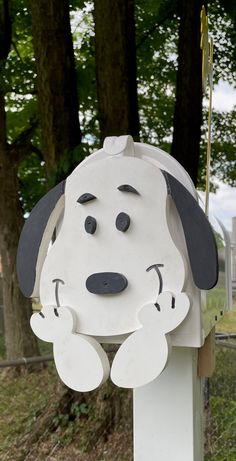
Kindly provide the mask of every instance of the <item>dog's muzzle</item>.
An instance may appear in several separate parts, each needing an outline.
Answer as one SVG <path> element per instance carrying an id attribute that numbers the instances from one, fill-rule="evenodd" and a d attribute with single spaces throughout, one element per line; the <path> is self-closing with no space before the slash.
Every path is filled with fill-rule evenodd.
<path id="1" fill-rule="evenodd" d="M 89 292 L 95 294 L 116 294 L 121 292 L 128 286 L 128 282 L 125 276 L 121 274 L 113 272 L 104 272 L 100 273 L 95 273 L 89 276 L 86 281 L 86 287 Z"/>

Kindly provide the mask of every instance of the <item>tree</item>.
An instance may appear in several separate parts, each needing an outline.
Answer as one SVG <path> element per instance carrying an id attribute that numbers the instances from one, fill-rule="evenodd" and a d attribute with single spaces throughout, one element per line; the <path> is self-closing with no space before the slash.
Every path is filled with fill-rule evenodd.
<path id="1" fill-rule="evenodd" d="M 200 47 L 200 14 L 203 2 L 200 0 L 181 0 L 181 13 L 179 33 L 178 58 L 178 66 L 176 88 L 176 98 L 174 114 L 174 125 L 171 153 L 181 164 L 189 174 L 196 186 L 198 177 L 198 169 L 200 153 L 201 122 L 202 120 L 202 59 Z"/>
<path id="2" fill-rule="evenodd" d="M 174 94 L 177 66 L 177 49 L 178 29 L 177 2 L 172 0 L 168 0 L 156 2 L 152 0 L 138 0 L 136 3 L 136 37 L 138 88 L 140 123 L 140 137 L 143 141 L 157 146 L 169 152 L 172 135 L 172 122 L 174 106 Z"/>
<path id="3" fill-rule="evenodd" d="M 69 2 L 62 0 L 31 0 L 32 28 L 36 62 L 38 99 L 41 129 L 43 157 L 45 161 L 48 174 L 52 174 L 56 169 L 58 161 L 62 154 L 68 153 L 79 144 L 81 140 L 81 135 L 78 114 L 79 109 L 78 104 L 77 87 L 74 58 L 72 38 L 70 29 L 69 6 Z"/>
<path id="4" fill-rule="evenodd" d="M 180 18 L 180 2 L 176 0 L 161 0 L 157 2 L 152 0 L 136 0 L 135 6 L 137 72 L 140 128 L 140 140 L 153 144 L 170 153 L 173 131 L 173 122 L 175 102 L 178 49 L 178 41 Z M 96 143 L 99 136 L 97 120 L 99 116 L 96 111 L 95 75 L 92 9 L 90 2 L 85 2 L 83 11 L 73 23 L 76 32 L 75 40 L 76 63 L 78 71 L 80 86 L 79 87 L 83 125 L 83 131 L 89 140 Z M 210 32 L 214 40 L 214 83 L 218 82 L 220 77 L 232 83 L 235 78 L 235 15 L 234 2 L 226 2 L 222 0 L 215 0 L 210 2 L 208 12 Z M 222 125 L 217 127 L 217 135 L 214 131 L 216 124 L 213 123 L 213 140 L 212 151 L 214 156 L 213 163 L 213 169 L 218 178 L 222 177 L 221 172 L 224 168 L 224 178 L 229 177 L 232 185 L 236 181 L 233 172 L 233 166 L 230 155 L 220 156 L 219 149 L 214 147 L 216 141 L 221 144 L 223 152 L 226 146 L 224 142 L 225 132 Z M 207 129 L 206 116 L 206 110 L 203 106 L 203 112 L 200 143 L 200 152 L 198 174 L 198 187 L 204 188 L 205 176 L 205 133 Z M 234 143 L 233 131 L 227 122 L 228 143 Z M 187 162 L 190 157 L 188 152 Z M 199 44 L 197 43 L 199 53 Z"/>
<path id="5" fill-rule="evenodd" d="M 137 140 L 139 136 L 139 122 L 137 96 L 136 65 L 135 31 L 134 10 L 134 0 L 117 0 L 113 2 L 109 0 L 94 0 L 95 36 L 95 50 L 97 91 L 98 99 L 98 116 L 100 125 L 101 139 L 102 141 L 106 136 L 126 134 L 130 134 Z"/>
<path id="6" fill-rule="evenodd" d="M 38 355 L 38 349 L 36 339 L 32 333 L 29 325 L 29 321 L 31 310 L 31 303 L 25 299 L 19 290 L 17 280 L 15 263 L 16 253 L 20 232 L 23 222 L 23 215 L 19 199 L 17 173 L 18 166 L 23 154 L 28 152 L 35 124 L 28 126 L 23 132 L 18 135 L 12 143 L 8 143 L 6 121 L 5 98 L 4 85 L 1 86 L 0 93 L 0 182 L 1 186 L 0 201 L 0 252 L 2 261 L 3 279 L 3 295 L 4 311 L 5 339 L 7 355 L 7 359 L 13 359 L 18 357 Z M 3 76 L 11 47 L 12 39 L 12 27 L 9 9 L 8 1 L 4 0 L 1 4 L 0 9 L 0 26 L 1 34 L 0 57 L 0 74 L 1 80 L 3 83 Z"/>
<path id="7" fill-rule="evenodd" d="M 141 127 L 140 132 L 141 139 L 158 146 L 170 153 L 173 130 L 173 123 L 175 103 L 178 49 L 179 35 L 179 28 L 181 13 L 180 7 L 182 2 L 163 0 L 156 2 L 149 0 L 137 0 L 136 10 L 137 54 L 139 93 L 140 123 Z M 222 0 L 209 1 L 208 13 L 210 34 L 214 37 L 214 70 L 213 75 L 215 84 L 221 79 L 233 83 L 235 79 L 236 60 L 235 55 L 235 19 L 236 15 L 235 2 L 226 2 Z M 236 174 L 230 151 L 230 145 L 235 145 L 234 124 L 230 125 L 229 120 L 234 115 L 219 114 L 213 115 L 212 172 L 217 178 L 229 181 L 231 185 L 235 185 Z M 205 188 L 205 161 L 207 121 L 206 110 L 203 106 L 203 112 L 200 141 L 199 137 L 199 127 L 197 136 L 200 147 L 198 151 L 198 187 Z M 177 158 L 190 171 L 194 165 L 196 181 L 197 164 L 193 165 L 186 165 L 192 161 L 193 152 L 185 151 L 186 159 Z M 193 121 L 192 117 L 196 118 L 194 105 L 194 112 L 190 105 L 185 115 L 189 128 Z M 194 70 L 194 61 L 192 61 L 192 91 L 199 92 L 200 77 L 198 77 L 198 87 L 194 86 L 194 80 L 197 76 Z M 191 37 L 192 29 L 186 39 L 185 47 L 194 45 Z M 195 40 L 196 52 L 200 53 L 199 42 Z M 182 71 L 182 76 L 177 77 L 187 81 L 188 77 Z M 180 147 L 175 156 L 182 155 Z M 182 97 L 189 100 L 187 91 Z M 194 24 L 195 30 L 199 37 L 199 30 Z M 181 123 L 181 116 L 177 117 L 177 123 Z M 186 82 L 182 81 L 182 89 L 185 88 Z M 191 8 L 191 2 L 187 2 L 187 7 Z M 198 114 L 200 109 L 199 101 L 197 106 Z M 195 18 L 199 22 L 198 11 Z M 195 2 L 195 7 L 199 6 L 199 2 Z M 227 134 L 224 128 L 224 124 L 227 128 Z M 217 123 L 220 118 L 222 123 Z M 198 76 L 200 68 L 198 64 Z M 176 142 L 178 136 L 176 132 Z M 227 135 L 227 145 L 225 141 Z"/>

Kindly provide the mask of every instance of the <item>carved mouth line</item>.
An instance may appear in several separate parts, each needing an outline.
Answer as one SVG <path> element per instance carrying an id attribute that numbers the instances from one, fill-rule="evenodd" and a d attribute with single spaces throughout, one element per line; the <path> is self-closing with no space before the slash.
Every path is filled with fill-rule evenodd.
<path id="1" fill-rule="evenodd" d="M 154 264 L 150 266 L 145 270 L 148 272 L 153 269 L 155 270 L 158 276 L 159 280 L 159 290 L 158 295 L 162 292 L 163 286 L 163 280 L 161 272 L 159 268 L 162 267 L 164 267 L 164 264 Z"/>
<path id="2" fill-rule="evenodd" d="M 53 278 L 52 283 L 55 283 L 55 298 L 56 302 L 57 308 L 55 308 L 54 309 L 54 313 L 58 318 L 59 316 L 58 309 L 57 309 L 59 306 L 60 308 L 59 291 L 59 285 L 61 282 L 64 286 L 65 282 L 61 279 L 54 279 Z"/>

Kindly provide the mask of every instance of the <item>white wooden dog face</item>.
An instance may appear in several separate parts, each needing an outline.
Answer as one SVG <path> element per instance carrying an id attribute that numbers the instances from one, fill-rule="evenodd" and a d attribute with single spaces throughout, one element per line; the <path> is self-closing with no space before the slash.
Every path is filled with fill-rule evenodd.
<path id="1" fill-rule="evenodd" d="M 78 332 L 85 334 L 99 336 L 111 336 L 132 332 L 141 326 L 136 315 L 142 305 L 156 302 L 158 294 L 163 291 L 181 292 L 184 283 L 185 273 L 183 260 L 171 238 L 166 220 L 167 188 L 163 174 L 159 170 L 155 171 L 149 163 L 135 158 L 110 157 L 92 165 L 77 170 L 67 179 L 65 191 L 65 212 L 59 235 L 47 256 L 42 271 L 40 285 L 40 298 L 43 305 L 57 305 L 56 296 L 59 305 L 72 307 L 78 315 Z M 58 285 L 55 280 L 61 281 Z"/>
<path id="2" fill-rule="evenodd" d="M 111 343 L 113 337 L 132 333 L 121 347 L 114 361 L 112 379 L 116 384 L 126 387 L 136 387 L 152 380 L 164 369 L 168 355 L 168 345 L 166 334 L 177 327 L 185 318 L 189 309 L 189 300 L 183 291 L 189 264 L 177 248 L 169 229 L 168 218 L 170 205 L 173 200 L 182 221 L 194 281 L 201 288 L 210 289 L 217 281 L 217 269 L 215 243 L 207 220 L 193 197 L 175 178 L 145 160 L 122 154 L 116 155 L 107 155 L 93 163 L 81 163 L 67 179 L 65 185 L 61 183 L 45 196 L 34 209 L 24 227 L 19 245 L 18 260 L 19 281 L 23 292 L 28 296 L 37 296 L 39 290 L 41 303 L 44 308 L 41 313 L 32 317 L 31 325 L 36 334 L 43 339 L 54 342 L 54 351 L 57 368 L 62 379 L 71 387 L 77 390 L 90 390 L 103 382 L 109 374 L 109 364 L 104 352 L 96 339 L 108 337 Z M 84 370 L 84 375 L 89 375 L 89 368 L 97 370 L 97 378 L 81 378 L 69 363 L 83 360 L 84 353 L 92 358 L 88 369 Z M 156 355 L 149 357 L 150 364 L 146 366 L 147 352 L 143 356 L 143 360 L 135 362 L 134 356 L 140 355 L 139 349 L 145 350 L 148 336 L 152 338 L 150 347 L 159 352 L 160 358 L 157 369 L 151 365 Z M 52 233 L 59 221 L 57 237 L 47 253 Z M 199 249 L 199 242 L 208 235 L 203 250 Z M 133 359 L 133 369 L 128 363 L 131 355 Z M 161 321 L 160 312 L 164 309 L 165 313 Z M 204 266 L 204 257 L 208 267 L 208 272 Z"/>

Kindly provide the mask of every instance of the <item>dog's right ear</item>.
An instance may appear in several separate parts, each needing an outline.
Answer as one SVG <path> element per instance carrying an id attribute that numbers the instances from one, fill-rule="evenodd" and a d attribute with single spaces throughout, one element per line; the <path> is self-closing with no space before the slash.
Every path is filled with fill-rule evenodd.
<path id="1" fill-rule="evenodd" d="M 17 274 L 20 288 L 23 294 L 27 297 L 39 297 L 39 280 L 42 268 L 52 236 L 58 220 L 64 207 L 64 197 L 65 181 L 62 181 L 45 195 L 36 205 L 33 209 L 25 223 L 22 230 L 19 242 L 17 254 Z"/>

